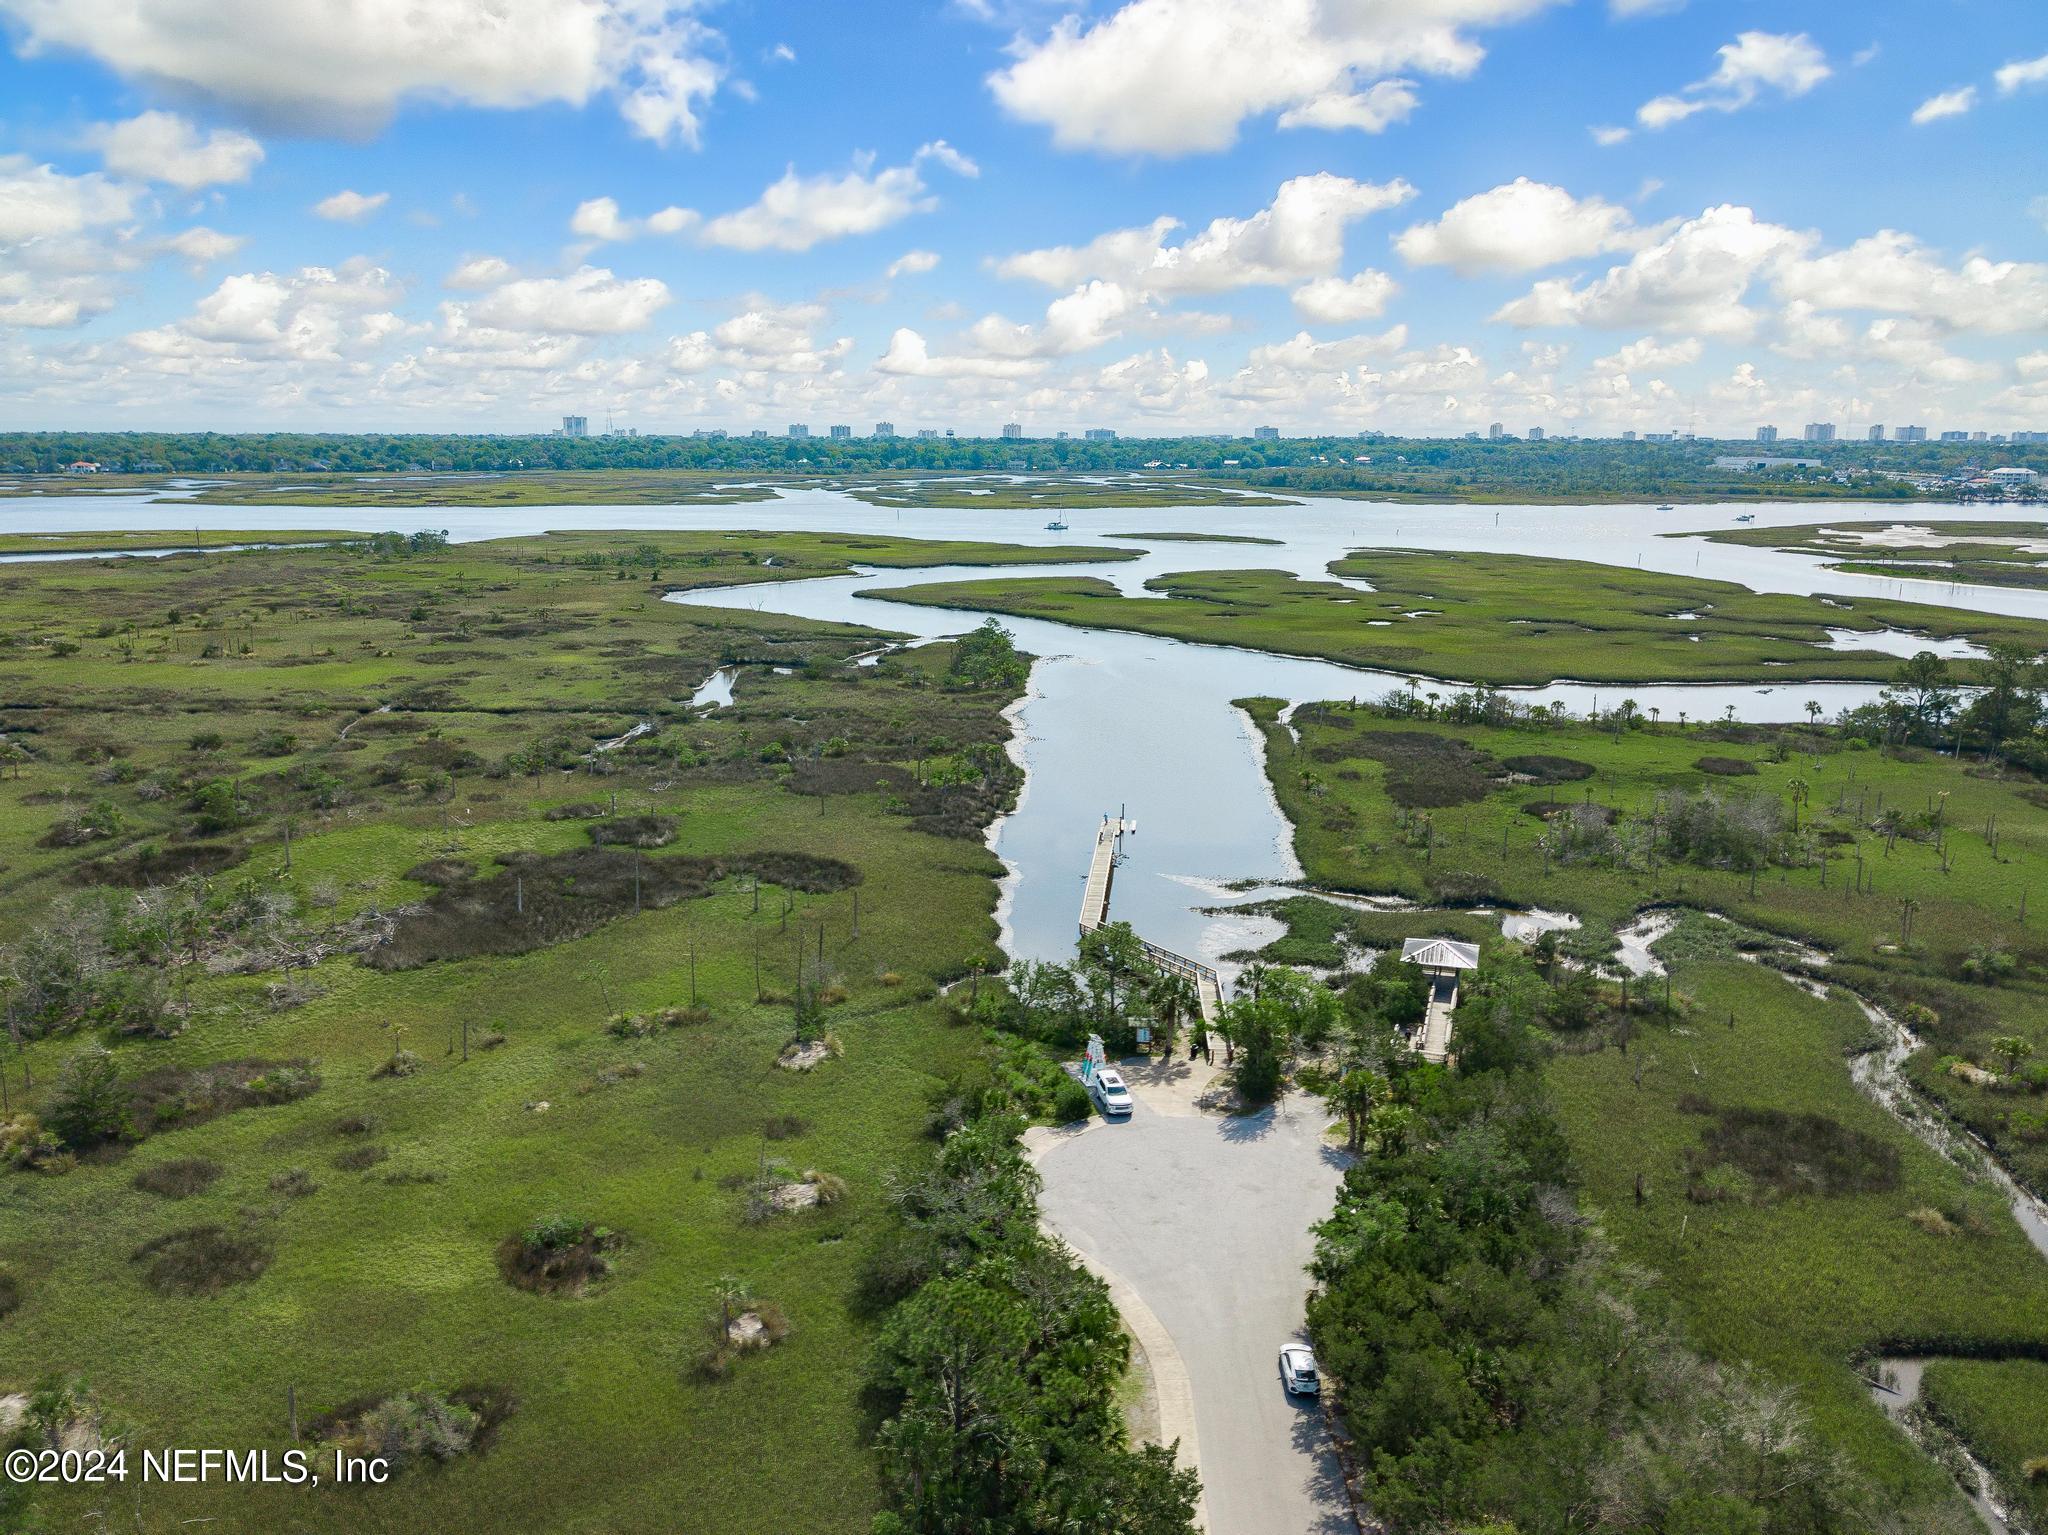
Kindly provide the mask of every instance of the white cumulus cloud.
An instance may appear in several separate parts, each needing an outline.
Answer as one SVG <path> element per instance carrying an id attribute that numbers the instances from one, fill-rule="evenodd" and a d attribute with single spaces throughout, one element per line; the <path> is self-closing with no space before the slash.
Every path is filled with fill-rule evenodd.
<path id="1" fill-rule="evenodd" d="M 261 120 L 296 129 L 360 135 L 376 130 L 408 100 L 450 101 L 490 108 L 523 108 L 554 102 L 578 106 L 609 93 L 633 128 L 656 141 L 698 141 L 701 109 L 724 75 L 718 36 L 697 19 L 690 0 L 346 0 L 294 5 L 270 0 L 0 0 L 28 51 L 73 50 L 92 56 L 124 76 L 203 94 Z"/>
<path id="2" fill-rule="evenodd" d="M 1145 226 L 1109 232 L 1084 245 L 1051 247 L 1017 254 L 997 263 L 997 273 L 1066 288 L 1096 277 L 1118 282 L 1137 292 L 1162 294 L 1219 292 L 1254 285 L 1294 285 L 1334 271 L 1342 260 L 1345 230 L 1353 221 L 1412 199 L 1415 190 L 1402 179 L 1382 184 L 1362 182 L 1324 172 L 1283 182 L 1269 206 L 1247 217 L 1220 217 L 1176 245 L 1167 242 L 1180 221 L 1165 216 Z"/>
<path id="3" fill-rule="evenodd" d="M 1976 86 L 1972 85 L 1933 95 L 1922 102 L 1911 114 L 1911 122 L 1917 126 L 1968 113 L 1976 103 Z"/>
<path id="4" fill-rule="evenodd" d="M 478 298 L 457 306 L 471 323 L 506 331 L 584 335 L 619 334 L 643 329 L 672 298 L 665 283 L 653 278 L 621 279 L 607 268 L 584 266 L 562 277 L 511 278 L 489 288 Z"/>
<path id="5" fill-rule="evenodd" d="M 2010 94 L 2028 86 L 2048 83 L 2048 53 L 2032 59 L 2009 62 L 1995 71 L 1994 81 L 2001 94 Z"/>
<path id="6" fill-rule="evenodd" d="M 1321 324 L 1343 324 L 1379 316 L 1397 289 L 1395 279 L 1383 272 L 1367 269 L 1348 279 L 1332 276 L 1317 278 L 1295 289 L 1291 295 L 1292 306 L 1304 319 Z"/>
<path id="7" fill-rule="evenodd" d="M 978 175 L 976 164 L 941 140 L 922 146 L 908 164 L 875 170 L 872 156 L 858 156 L 854 168 L 843 175 L 800 176 L 792 166 L 750 206 L 713 218 L 703 227 L 702 238 L 707 244 L 748 251 L 771 249 L 801 252 L 825 241 L 873 232 L 938 204 L 923 180 L 920 168 L 931 160 L 962 176 Z"/>
<path id="8" fill-rule="evenodd" d="M 1547 0 L 1350 0 L 1132 0 L 1093 22 L 1069 13 L 1040 39 L 1018 38 L 1012 64 L 990 76 L 989 84 L 1000 105 L 1014 117 L 1048 126 L 1060 147 L 1165 155 L 1226 149 L 1246 119 L 1278 112 L 1292 118 L 1289 126 L 1378 128 L 1406 116 L 1414 101 L 1395 77 L 1414 74 L 1467 76 L 1484 56 L 1471 30 L 1516 21 L 1545 8 Z"/>
<path id="9" fill-rule="evenodd" d="M 389 192 L 366 194 L 346 189 L 335 193 L 313 205 L 312 212 L 320 218 L 336 222 L 353 223 L 363 222 L 381 210 L 389 202 Z"/>
<path id="10" fill-rule="evenodd" d="M 1563 188 L 1522 178 L 1457 202 L 1436 221 L 1415 224 L 1396 237 L 1395 246 L 1404 259 L 1415 265 L 1448 265 L 1465 277 L 1487 272 L 1522 272 L 1602 253 L 1636 248 L 1644 239 L 1627 210 L 1597 197 L 1577 199 Z"/>
<path id="11" fill-rule="evenodd" d="M 932 271 L 941 263 L 939 255 L 928 250 L 913 249 L 898 258 L 887 267 L 885 274 L 889 279 L 910 275 L 918 275 Z"/>
<path id="12" fill-rule="evenodd" d="M 1601 328 L 1644 327 L 1658 331 L 1740 336 L 1750 333 L 1758 317 L 1742 302 L 1753 280 L 1774 265 L 1809 248 L 1813 237 L 1761 220 L 1747 207 L 1721 205 L 1679 224 L 1659 239 L 1635 252 L 1629 261 L 1582 285 L 1564 278 L 1541 281 L 1527 295 L 1502 307 L 1492 318 L 1513 325 L 1527 327 L 1579 325 Z"/>
<path id="13" fill-rule="evenodd" d="M 1718 66 L 1712 74 L 1683 88 L 1679 93 L 1656 97 L 1639 107 L 1636 120 L 1645 128 L 1660 129 L 1703 111 L 1733 112 L 1753 104 L 1767 89 L 1788 98 L 1804 95 L 1833 74 L 1823 52 L 1806 34 L 1779 34 L 1753 30 L 1740 33 L 1735 41 L 1718 49 Z"/>
<path id="14" fill-rule="evenodd" d="M 165 183 L 189 191 L 211 185 L 244 182 L 264 158 L 263 146 L 254 138 L 237 130 L 217 129 L 202 135 L 193 123 L 175 113 L 149 110 L 131 119 L 96 126 L 88 135 L 88 142 L 98 149 L 108 170 L 120 176 Z"/>

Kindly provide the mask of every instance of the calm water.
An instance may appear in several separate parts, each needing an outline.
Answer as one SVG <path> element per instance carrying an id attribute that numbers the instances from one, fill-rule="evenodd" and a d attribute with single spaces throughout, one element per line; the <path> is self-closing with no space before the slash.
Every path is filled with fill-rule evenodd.
<path id="1" fill-rule="evenodd" d="M 1256 740 L 1232 700 L 1261 694 L 1291 701 L 1378 696 L 1405 679 L 1302 659 L 1026 620 L 1005 620 L 1024 647 L 1042 657 L 1018 719 L 1028 783 L 1017 811 L 1000 826 L 995 846 L 1011 872 L 1005 890 L 1006 943 L 1019 956 L 1066 957 L 1073 948 L 1081 885 L 1098 817 L 1122 809 L 1140 825 L 1115 889 L 1115 911 L 1157 941 L 1206 958 L 1259 939 L 1268 926 L 1253 918 L 1207 918 L 1197 908 L 1229 900 L 1220 882 L 1297 878 L 1286 826 L 1268 792 Z M 814 489 L 748 505 L 709 507 L 359 508 L 219 507 L 104 496 L 0 500 L 0 530 L 15 532 L 162 530 L 445 529 L 458 541 L 573 528 L 820 531 L 989 539 L 1033 545 L 1092 543 L 1118 532 L 1197 531 L 1276 537 L 1280 545 L 1157 543 L 1140 559 L 1097 567 L 1025 567 L 1005 574 L 1094 573 L 1137 597 L 1150 577 L 1176 570 L 1261 567 L 1327 580 L 1326 563 L 1356 547 L 1376 544 L 1558 556 L 1736 581 L 1757 590 L 1858 597 L 1899 596 L 1970 610 L 2048 617 L 2048 593 L 1862 577 L 1823 570 L 1817 558 L 1658 535 L 1732 526 L 1736 508 L 1398 506 L 1338 500 L 1289 507 L 1063 510 L 1067 532 L 1046 531 L 1047 511 L 884 509 Z M 937 568 L 678 594 L 675 602 L 847 621 L 924 637 L 960 632 L 982 616 L 876 601 L 891 587 L 993 574 L 984 568 Z M 1643 707 L 1707 718 L 1732 704 L 1745 719 L 1800 718 L 1810 697 L 1832 711 L 1872 695 L 1868 686 L 1788 682 L 1780 686 L 1549 687 L 1517 695 L 1588 710 L 1631 696 Z M 1759 527 L 1832 520 L 1926 520 L 1954 509 L 1788 505 L 1744 506 Z M 1919 648 L 1907 640 L 1887 640 L 1872 648 Z M 1971 519 L 1996 520 L 2000 512 L 1970 508 Z"/>

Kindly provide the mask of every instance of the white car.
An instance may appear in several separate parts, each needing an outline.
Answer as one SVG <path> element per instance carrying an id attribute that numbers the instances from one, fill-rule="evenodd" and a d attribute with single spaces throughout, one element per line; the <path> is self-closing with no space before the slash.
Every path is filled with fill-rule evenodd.
<path id="1" fill-rule="evenodd" d="M 1285 1389 L 1292 1395 L 1318 1396 L 1320 1392 L 1320 1380 L 1316 1361 L 1312 1350 L 1305 1344 L 1289 1343 L 1282 1346 L 1279 1352 L 1279 1372 Z"/>
<path id="2" fill-rule="evenodd" d="M 1113 1118 L 1127 1117 L 1132 1113 L 1133 1102 L 1130 1092 L 1119 1073 L 1113 1070 L 1104 1069 L 1096 1071 L 1091 1084 L 1091 1092 L 1104 1115 Z"/>

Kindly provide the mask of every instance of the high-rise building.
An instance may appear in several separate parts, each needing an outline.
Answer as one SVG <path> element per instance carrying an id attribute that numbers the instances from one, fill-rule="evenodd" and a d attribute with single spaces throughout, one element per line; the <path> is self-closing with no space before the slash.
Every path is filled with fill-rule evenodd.
<path id="1" fill-rule="evenodd" d="M 1061 430 L 1056 433 L 1056 441 L 1065 441 L 1070 440 L 1070 433 L 1065 430 Z"/>
<path id="2" fill-rule="evenodd" d="M 1883 442 L 1885 435 L 1885 427 L 1881 424 L 1875 424 L 1868 429 L 1868 440 L 1872 442 Z"/>
<path id="3" fill-rule="evenodd" d="M 1546 435 L 1545 429 L 1540 426 L 1533 426 L 1527 431 L 1528 440 L 1532 442 L 1539 442 L 1544 440 Z"/>
<path id="4" fill-rule="evenodd" d="M 1973 430 L 1969 435 L 1969 440 L 1973 442 L 1984 442 L 1988 441 L 1988 435 L 1985 431 L 1979 430 Z"/>
<path id="5" fill-rule="evenodd" d="M 873 426 L 872 437 L 880 439 L 893 439 L 897 435 L 894 422 L 888 421 L 877 421 Z"/>
<path id="6" fill-rule="evenodd" d="M 1638 435 L 1636 431 L 1632 430 L 1625 430 L 1621 435 L 1621 440 L 1625 442 L 1634 442 L 1638 440 Z"/>
<path id="7" fill-rule="evenodd" d="M 2048 432 L 2027 430 L 2013 432 L 2010 436 L 2010 442 L 2015 445 L 2048 443 Z"/>
<path id="8" fill-rule="evenodd" d="M 852 427 L 848 425 L 836 424 L 829 428 L 830 439 L 837 440 L 851 439 L 852 435 Z"/>
<path id="9" fill-rule="evenodd" d="M 1102 428 L 1089 428 L 1084 431 L 1084 439 L 1091 441 L 1116 441 L 1117 434 L 1114 429 Z"/>
<path id="10" fill-rule="evenodd" d="M 1908 425 L 1894 428 L 1894 441 L 1919 443 L 1926 441 L 1927 435 L 1925 426 Z"/>
<path id="11" fill-rule="evenodd" d="M 808 424 L 792 423 L 787 427 L 787 436 L 792 439 L 807 439 L 810 434 Z"/>
<path id="12" fill-rule="evenodd" d="M 1807 423 L 1804 429 L 1804 440 L 1811 442 L 1833 442 L 1836 436 L 1836 426 L 1832 423 Z"/>
<path id="13" fill-rule="evenodd" d="M 1491 440 L 1500 439 L 1504 434 L 1504 428 L 1502 423 L 1497 421 L 1490 424 L 1487 430 L 1487 437 Z"/>
<path id="14" fill-rule="evenodd" d="M 1254 428 L 1253 435 L 1254 440 L 1277 440 L 1279 436 L 1278 428 L 1271 426 L 1259 426 Z"/>
<path id="15" fill-rule="evenodd" d="M 1944 430 L 1939 435 L 1939 440 L 1943 442 L 1965 442 L 1969 440 L 1968 431 L 1958 430 Z"/>
<path id="16" fill-rule="evenodd" d="M 1761 426 L 1755 432 L 1756 441 L 1763 443 L 1774 443 L 1778 441 L 1779 434 L 1776 426 Z"/>
<path id="17" fill-rule="evenodd" d="M 581 438 L 588 436 L 588 418 L 580 415 L 565 415 L 562 419 L 560 435 L 564 437 Z"/>
<path id="18" fill-rule="evenodd" d="M 921 440 L 935 440 L 941 435 L 937 429 L 926 428 L 918 430 L 917 437 Z"/>
<path id="19" fill-rule="evenodd" d="M 1001 428 L 1001 438 L 1009 440 L 1017 440 L 1023 438 L 1023 430 L 1020 423 L 1011 422 L 1004 424 Z"/>
<path id="20" fill-rule="evenodd" d="M 766 439 L 770 434 L 766 428 L 754 428 L 749 433 L 750 438 L 759 439 Z"/>

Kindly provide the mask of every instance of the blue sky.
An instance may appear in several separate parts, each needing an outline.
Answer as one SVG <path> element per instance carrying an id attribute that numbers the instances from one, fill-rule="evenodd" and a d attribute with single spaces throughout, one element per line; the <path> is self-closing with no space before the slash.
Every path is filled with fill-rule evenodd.
<path id="1" fill-rule="evenodd" d="M 854 6 L 593 0 L 0 0 L 0 397 L 10 423 L 32 427 L 532 430 L 569 411 L 657 432 L 786 425 L 1060 429 L 1458 432 L 1488 423 L 1590 434 L 1677 428 L 1726 435 L 1814 420 L 2002 431 L 2048 428 L 2048 18 L 2038 0 L 1882 0 L 1864 5 L 1714 0 L 1131 0 L 1076 10 L 997 0 Z"/>

